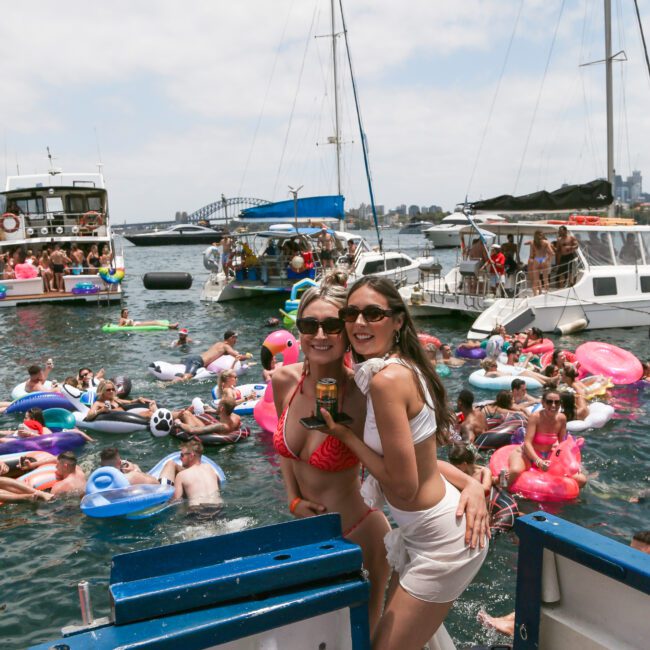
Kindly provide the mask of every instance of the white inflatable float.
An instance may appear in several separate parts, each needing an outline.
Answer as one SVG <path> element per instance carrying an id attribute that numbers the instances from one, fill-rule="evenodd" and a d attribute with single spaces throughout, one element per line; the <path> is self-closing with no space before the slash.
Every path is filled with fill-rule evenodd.
<path id="1" fill-rule="evenodd" d="M 242 396 L 251 398 L 240 403 L 235 407 L 234 412 L 239 415 L 249 415 L 253 414 L 254 409 L 259 400 L 263 397 L 267 387 L 264 382 L 259 384 L 249 384 L 237 385 L 236 388 Z M 218 407 L 220 400 L 217 391 L 217 386 L 212 388 L 213 406 Z"/>
<path id="2" fill-rule="evenodd" d="M 615 411 L 611 405 L 601 402 L 591 402 L 588 407 L 589 412 L 587 416 L 584 420 L 575 420 L 567 422 L 567 431 L 572 432 L 581 432 L 591 428 L 601 428 L 611 419 Z"/>
<path id="3" fill-rule="evenodd" d="M 248 368 L 247 363 L 242 363 L 230 355 L 223 355 L 214 361 L 206 367 L 199 368 L 192 380 L 202 381 L 214 379 L 223 371 L 232 369 L 239 375 L 243 374 Z M 185 365 L 181 363 L 172 363 L 164 361 L 155 361 L 148 365 L 148 371 L 157 379 L 163 381 L 171 381 L 185 374 Z"/>
<path id="4" fill-rule="evenodd" d="M 520 367 L 498 364 L 497 367 L 498 371 L 505 374 L 505 376 L 490 377 L 486 377 L 486 372 L 482 369 L 476 371 L 471 374 L 468 381 L 473 386 L 487 390 L 499 391 L 500 390 L 511 390 L 511 384 L 513 379 L 517 377 L 525 382 L 528 390 L 539 389 L 543 387 L 541 383 L 532 377 L 520 376 L 524 369 Z"/>

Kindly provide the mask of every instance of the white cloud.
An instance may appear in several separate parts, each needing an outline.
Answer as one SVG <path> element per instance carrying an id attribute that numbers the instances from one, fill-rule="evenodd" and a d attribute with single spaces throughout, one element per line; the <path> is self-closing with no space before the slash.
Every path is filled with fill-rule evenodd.
<path id="1" fill-rule="evenodd" d="M 284 199 L 287 184 L 305 184 L 304 193 L 334 192 L 332 148 L 319 146 L 332 132 L 331 93 L 324 98 L 330 73 L 328 39 L 313 38 L 329 31 L 328 0 L 120 1 L 100 4 L 71 0 L 41 1 L 4 6 L 0 35 L 5 53 L 0 77 L 7 98 L 0 105 L 8 169 L 13 172 L 16 157 L 25 173 L 45 168 L 45 145 L 51 145 L 63 168 L 91 169 L 96 161 L 95 126 L 106 168 L 114 217 L 135 220 L 170 218 L 177 209 L 194 210 L 224 193 Z M 369 144 L 377 201 L 388 206 L 405 203 L 452 205 L 464 198 L 519 4 L 494 0 L 385 2 L 358 0 L 344 4 Z M 602 68 L 578 70 L 578 63 L 603 57 L 601 5 L 585 1 L 566 4 L 517 191 L 553 189 L 563 182 L 584 181 L 605 173 Z M 561 2 L 525 1 L 520 23 L 470 191 L 472 198 L 513 191 Z M 626 100 L 629 139 L 617 132 L 617 168 L 626 176 L 632 166 L 650 174 L 648 97 L 650 92 L 632 12 L 625 14 Z M 350 90 L 346 86 L 342 99 L 345 138 L 344 189 L 349 206 L 368 201 Z M 295 109 L 280 174 L 278 170 L 294 99 Z M 300 91 L 295 90 L 308 43 Z M 648 25 L 649 0 L 639 3 Z M 581 78 L 585 84 L 589 121 L 586 117 Z M 263 107 L 262 119 L 253 144 L 256 125 Z M 614 50 L 621 49 L 616 27 Z"/>

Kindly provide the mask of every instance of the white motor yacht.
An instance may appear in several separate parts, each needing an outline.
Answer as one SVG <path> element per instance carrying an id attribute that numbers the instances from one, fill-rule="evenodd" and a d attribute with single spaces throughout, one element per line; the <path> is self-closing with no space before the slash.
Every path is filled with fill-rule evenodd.
<path id="1" fill-rule="evenodd" d="M 47 173 L 29 175 L 7 176 L 5 192 L 0 193 L 0 254 L 11 253 L 17 261 L 20 250 L 27 254 L 30 250 L 33 258 L 40 259 L 43 252 L 49 249 L 50 256 L 58 245 L 70 258 L 75 247 L 83 252 L 84 263 L 62 261 L 60 273 L 56 273 L 55 263 L 50 263 L 51 273 L 45 273 L 29 260 L 19 268 L 9 272 L 3 257 L 0 270 L 0 307 L 9 307 L 27 304 L 49 302 L 116 302 L 121 300 L 122 294 L 120 282 L 124 274 L 124 256 L 116 254 L 109 217 L 107 193 L 102 173 L 67 173 L 52 169 Z M 103 249 L 111 256 L 111 269 L 98 270 Z M 94 244 L 97 248 L 97 255 L 91 248 Z"/>
<path id="2" fill-rule="evenodd" d="M 511 333 L 535 326 L 545 332 L 611 328 L 650 325 L 650 226 L 635 225 L 631 220 L 590 217 L 588 222 L 564 221 L 521 222 L 514 224 L 484 224 L 482 228 L 495 234 L 497 242 L 505 242 L 507 234 L 512 234 L 519 253 L 519 270 L 507 277 L 495 296 L 489 280 L 489 271 L 480 269 L 481 262 L 462 260 L 447 275 L 421 274 L 420 281 L 400 290 L 414 315 L 424 316 L 462 314 L 476 318 L 468 333 L 469 338 L 485 338 L 497 324 L 502 325 Z M 575 259 L 566 270 L 552 265 L 549 289 L 534 296 L 526 270 L 530 247 L 525 245 L 538 229 L 549 239 L 555 238 L 560 225 L 566 225 L 579 244 Z M 462 237 L 470 239 L 476 231 L 467 226 L 461 232 Z M 565 273 L 571 276 L 567 286 L 565 279 Z"/>
<path id="3" fill-rule="evenodd" d="M 462 228 L 468 225 L 469 221 L 465 214 L 461 212 L 455 212 L 442 219 L 441 223 L 433 226 L 422 231 L 426 238 L 433 244 L 434 248 L 455 248 L 460 246 L 460 239 L 459 235 Z M 507 220 L 499 215 L 486 215 L 476 215 L 472 218 L 476 224 L 480 226 L 486 223 L 501 223 Z"/>
<path id="4" fill-rule="evenodd" d="M 420 234 L 427 229 L 433 226 L 433 223 L 430 221 L 425 221 L 414 218 L 403 226 L 399 231 L 399 235 L 412 234 Z"/>

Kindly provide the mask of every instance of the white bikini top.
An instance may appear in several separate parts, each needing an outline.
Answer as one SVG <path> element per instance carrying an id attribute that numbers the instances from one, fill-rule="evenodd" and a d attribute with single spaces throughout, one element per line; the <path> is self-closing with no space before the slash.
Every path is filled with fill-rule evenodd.
<path id="1" fill-rule="evenodd" d="M 359 388 L 367 397 L 367 411 L 363 437 L 364 443 L 377 453 L 383 455 L 383 450 L 377 428 L 372 400 L 369 394 L 371 380 L 374 375 L 391 363 L 398 363 L 410 369 L 413 368 L 399 358 L 390 358 L 386 360 L 377 358 L 373 358 L 366 361 L 355 368 L 355 382 Z M 413 418 L 409 422 L 414 445 L 419 443 L 434 435 L 437 429 L 435 411 L 425 400 L 422 410 Z M 419 369 L 415 368 L 423 389 L 425 397 L 430 400 L 428 388 L 424 377 Z"/>

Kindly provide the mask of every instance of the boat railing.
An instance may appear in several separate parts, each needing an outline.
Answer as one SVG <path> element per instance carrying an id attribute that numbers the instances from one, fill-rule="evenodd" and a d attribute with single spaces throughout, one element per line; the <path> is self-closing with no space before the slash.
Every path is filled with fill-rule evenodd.
<path id="1" fill-rule="evenodd" d="M 24 234 L 24 238 L 78 236 L 85 236 L 92 237 L 106 234 L 106 216 L 104 212 L 89 211 L 82 213 L 77 212 L 45 213 L 20 214 L 16 216 L 20 223 L 20 233 Z"/>

